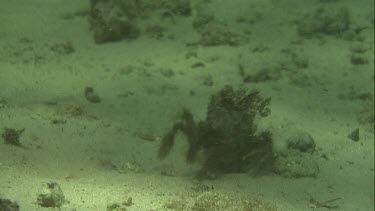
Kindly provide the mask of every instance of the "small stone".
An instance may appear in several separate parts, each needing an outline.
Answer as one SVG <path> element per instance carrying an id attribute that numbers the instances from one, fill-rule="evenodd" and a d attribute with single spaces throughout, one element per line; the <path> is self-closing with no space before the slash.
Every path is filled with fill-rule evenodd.
<path id="1" fill-rule="evenodd" d="M 92 103 L 100 103 L 101 101 L 100 97 L 95 93 L 93 88 L 91 87 L 85 87 L 84 91 L 84 95 L 87 101 L 91 102 Z"/>
<path id="2" fill-rule="evenodd" d="M 348 138 L 352 140 L 353 141 L 358 142 L 360 138 L 359 135 L 359 128 L 357 128 L 351 132 L 348 136 Z"/>
<path id="3" fill-rule="evenodd" d="M 6 199 L 0 198 L 0 210 L 3 211 L 17 211 L 21 210 L 19 209 L 19 205 L 15 202 L 13 202 L 8 199 Z"/>

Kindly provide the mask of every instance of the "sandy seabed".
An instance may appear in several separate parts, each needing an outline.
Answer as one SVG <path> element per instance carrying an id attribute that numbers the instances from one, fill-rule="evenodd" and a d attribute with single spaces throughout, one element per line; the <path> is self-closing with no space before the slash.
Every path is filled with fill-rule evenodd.
<path id="1" fill-rule="evenodd" d="M 126 210 L 173 210 L 172 202 L 187 204 L 182 210 L 189 210 L 193 202 L 209 192 L 239 199 L 252 199 L 275 205 L 278 210 L 294 211 L 309 210 L 327 210 L 326 201 L 337 199 L 330 203 L 336 210 L 359 211 L 374 211 L 374 132 L 373 127 L 374 67 L 374 2 L 370 0 L 354 1 L 283 0 L 279 1 L 239 0 L 233 1 L 211 0 L 218 20 L 247 35 L 246 41 L 236 46 L 191 46 L 185 45 L 200 38 L 191 26 L 191 17 L 178 17 L 170 23 L 165 36 L 157 39 L 144 33 L 137 39 L 95 45 L 87 18 L 83 15 L 68 16 L 89 7 L 88 1 L 64 0 L 9 0 L 0 2 L 0 128 L 25 129 L 20 136 L 21 147 L 0 142 L 0 197 L 16 201 L 22 210 L 105 210 L 109 204 L 126 202 Z M 186 146 L 183 136 L 178 136 L 176 146 L 165 160 L 157 160 L 158 140 L 172 125 L 178 112 L 184 107 L 190 108 L 198 120 L 204 118 L 209 97 L 227 84 L 260 90 L 263 95 L 271 97 L 271 114 L 264 123 L 264 127 L 271 127 L 281 132 L 284 128 L 294 128 L 309 132 L 323 157 L 318 160 L 320 172 L 316 178 L 286 178 L 276 175 L 252 177 L 247 174 L 225 174 L 214 180 L 197 181 L 193 176 L 200 164 L 188 165 L 184 162 Z M 307 39 L 299 36 L 295 22 L 323 5 L 348 8 L 353 26 L 364 27 L 353 41 L 327 35 Z M 278 78 L 259 82 L 245 82 L 239 71 L 239 66 L 256 70 L 267 64 L 279 64 L 284 55 L 302 54 L 309 65 L 302 64 L 295 72 L 279 73 Z M 57 182 L 64 194 L 67 201 L 59 208 L 42 208 L 37 203 L 37 198 L 45 189 L 48 182 Z M 84 87 L 93 87 L 100 98 L 101 103 L 89 103 L 84 96 Z M 360 131 L 360 139 L 357 143 L 347 137 L 357 127 Z M 360 54 L 359 60 L 353 59 L 353 53 Z M 249 19 L 251 24 L 242 22 Z"/>

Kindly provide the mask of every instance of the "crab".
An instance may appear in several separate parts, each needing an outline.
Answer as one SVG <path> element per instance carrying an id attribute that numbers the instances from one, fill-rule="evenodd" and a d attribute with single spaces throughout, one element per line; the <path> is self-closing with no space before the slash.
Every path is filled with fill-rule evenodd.
<path id="1" fill-rule="evenodd" d="M 262 98 L 258 91 L 248 91 L 245 89 L 240 89 L 236 91 L 230 86 L 226 86 L 221 90 L 212 96 L 207 109 L 207 116 L 205 120 L 196 122 L 191 112 L 185 108 L 182 112 L 178 121 L 174 123 L 171 129 L 162 137 L 162 141 L 159 149 L 158 156 L 161 159 L 165 158 L 169 153 L 173 147 L 176 134 L 180 131 L 187 136 L 188 146 L 186 157 L 187 163 L 194 163 L 197 159 L 198 152 L 203 152 L 204 158 L 201 169 L 198 172 L 197 176 L 202 179 L 209 178 L 216 178 L 218 174 L 227 173 L 234 173 L 251 172 L 257 174 L 268 171 L 272 168 L 275 158 L 272 149 L 272 138 L 271 134 L 268 130 L 258 133 L 255 121 L 257 116 L 264 117 L 269 115 L 270 111 L 268 107 L 271 98 Z"/>

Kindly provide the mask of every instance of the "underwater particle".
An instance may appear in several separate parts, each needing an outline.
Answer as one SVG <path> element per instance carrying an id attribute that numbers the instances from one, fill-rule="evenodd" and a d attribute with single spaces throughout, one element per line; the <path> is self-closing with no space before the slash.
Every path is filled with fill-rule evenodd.
<path id="1" fill-rule="evenodd" d="M 3 211 L 20 211 L 19 206 L 16 202 L 12 202 L 12 201 L 8 199 L 0 198 L 0 210 Z"/>
<path id="2" fill-rule="evenodd" d="M 24 132 L 25 128 L 18 130 L 11 128 L 4 128 L 4 132 L 2 133 L 2 137 L 5 143 L 17 146 L 21 146 L 20 137 L 23 132 Z"/>
<path id="3" fill-rule="evenodd" d="M 91 102 L 92 103 L 100 103 L 101 101 L 100 97 L 95 93 L 93 88 L 91 87 L 85 87 L 84 91 L 84 95 L 87 101 Z"/>
<path id="4" fill-rule="evenodd" d="M 359 128 L 357 128 L 351 132 L 348 136 L 348 138 L 355 142 L 358 142 L 360 140 L 359 133 Z"/>
<path id="5" fill-rule="evenodd" d="M 44 191 L 47 193 L 40 194 L 38 195 L 37 200 L 37 204 L 41 206 L 42 207 L 60 207 L 66 202 L 65 197 L 59 185 L 55 182 L 49 182 L 51 183 L 47 183 L 47 189 Z"/>

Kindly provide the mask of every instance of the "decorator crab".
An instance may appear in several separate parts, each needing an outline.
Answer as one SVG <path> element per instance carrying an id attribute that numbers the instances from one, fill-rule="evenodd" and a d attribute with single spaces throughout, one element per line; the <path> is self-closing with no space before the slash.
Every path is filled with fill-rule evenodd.
<path id="1" fill-rule="evenodd" d="M 257 132 L 255 122 L 256 116 L 265 117 L 270 113 L 269 105 L 270 99 L 261 97 L 258 91 L 248 91 L 244 89 L 240 89 L 236 91 L 230 86 L 225 86 L 222 90 L 212 96 L 208 106 L 206 120 L 197 122 L 193 118 L 192 112 L 184 108 L 179 120 L 173 126 L 164 136 L 160 147 L 158 157 L 162 159 L 166 157 L 172 148 L 174 144 L 175 135 L 180 131 L 187 136 L 189 147 L 186 157 L 187 163 L 192 163 L 196 160 L 198 152 L 203 152 L 204 160 L 201 168 L 198 173 L 198 178 L 215 178 L 217 174 L 224 173 L 249 172 L 259 174 L 268 170 L 272 169 L 275 157 L 272 151 L 272 140 L 270 131 Z"/>

